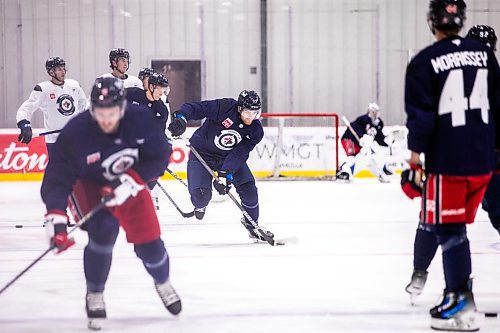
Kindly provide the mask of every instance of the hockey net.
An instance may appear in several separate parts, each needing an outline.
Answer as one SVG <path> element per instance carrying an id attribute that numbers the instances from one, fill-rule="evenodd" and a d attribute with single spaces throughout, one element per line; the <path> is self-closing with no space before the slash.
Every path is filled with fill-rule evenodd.
<path id="1" fill-rule="evenodd" d="M 262 114 L 265 136 L 252 152 L 248 161 L 255 176 L 259 179 L 277 180 L 282 179 L 288 180 L 335 179 L 336 173 L 339 168 L 339 116 L 335 113 L 324 113 L 314 114 L 310 113 L 300 114 L 278 113 L 280 114 Z"/>

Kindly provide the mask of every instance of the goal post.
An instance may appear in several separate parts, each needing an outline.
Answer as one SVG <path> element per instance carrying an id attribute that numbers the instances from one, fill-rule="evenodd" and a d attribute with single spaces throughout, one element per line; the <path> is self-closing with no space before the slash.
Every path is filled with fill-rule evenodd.
<path id="1" fill-rule="evenodd" d="M 303 113 L 299 114 L 285 113 L 262 114 L 264 129 L 264 138 L 255 148 L 250 155 L 248 162 L 256 178 L 273 180 L 282 179 L 335 179 L 339 166 L 339 116 L 335 113 Z"/>

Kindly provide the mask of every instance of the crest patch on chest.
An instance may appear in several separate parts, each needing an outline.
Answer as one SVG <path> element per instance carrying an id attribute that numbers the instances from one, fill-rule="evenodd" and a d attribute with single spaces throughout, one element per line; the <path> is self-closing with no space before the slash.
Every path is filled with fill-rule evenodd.
<path id="1" fill-rule="evenodd" d="M 234 122 L 229 118 L 226 118 L 222 123 L 222 125 L 226 128 L 227 128 L 231 127 Z"/>
<path id="2" fill-rule="evenodd" d="M 100 157 L 100 152 L 96 152 L 89 155 L 87 155 L 86 160 L 87 165 L 93 164 L 94 163 L 100 160 L 101 156 Z"/>

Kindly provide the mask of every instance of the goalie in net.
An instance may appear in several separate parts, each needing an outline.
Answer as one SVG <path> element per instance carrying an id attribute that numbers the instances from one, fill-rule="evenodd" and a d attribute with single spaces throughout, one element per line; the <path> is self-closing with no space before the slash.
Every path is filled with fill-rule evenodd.
<path id="1" fill-rule="evenodd" d="M 388 177 L 394 173 L 387 167 L 384 156 L 383 147 L 389 147 L 386 136 L 382 132 L 384 124 L 380 116 L 380 109 L 376 102 L 368 103 L 367 113 L 358 117 L 355 121 L 351 123 L 344 117 L 344 121 L 348 127 L 342 137 L 341 142 L 347 156 L 346 161 L 340 166 L 340 171 L 337 175 L 337 179 L 348 181 L 353 175 L 357 164 L 362 161 L 365 162 L 369 170 L 377 177 L 379 181 L 385 183 L 390 181 Z"/>

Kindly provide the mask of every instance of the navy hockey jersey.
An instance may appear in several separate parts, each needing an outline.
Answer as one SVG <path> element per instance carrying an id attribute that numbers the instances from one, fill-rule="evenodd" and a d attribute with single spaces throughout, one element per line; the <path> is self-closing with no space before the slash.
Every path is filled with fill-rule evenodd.
<path id="1" fill-rule="evenodd" d="M 140 88 L 136 87 L 130 87 L 126 89 L 127 93 L 126 95 L 128 103 L 133 104 L 138 104 L 143 105 L 148 107 L 156 118 L 159 125 L 162 131 L 165 132 L 166 124 L 168 119 L 169 113 L 166 105 L 162 100 L 156 101 L 151 101 L 147 99 L 146 95 L 146 91 Z"/>
<path id="2" fill-rule="evenodd" d="M 407 68 L 405 87 L 405 107 L 407 115 L 407 126 L 409 130 L 408 145 L 410 150 L 420 153 L 425 153 L 425 169 L 431 173 L 463 176 L 485 174 L 493 170 L 494 160 L 494 146 L 495 130 L 492 114 L 500 112 L 494 91 L 499 86 L 494 74 L 498 66 L 495 58 L 487 47 L 478 41 L 455 36 L 443 39 L 424 49 L 411 62 Z"/>
<path id="3" fill-rule="evenodd" d="M 360 138 L 361 138 L 367 133 L 368 129 L 373 128 L 377 131 L 374 139 L 380 146 L 389 146 L 385 141 L 385 136 L 382 131 L 384 125 L 383 121 L 379 117 L 374 123 L 372 120 L 368 115 L 369 114 L 365 114 L 358 117 L 355 121 L 351 122 L 351 126 Z M 341 139 L 349 139 L 353 141 L 359 145 L 358 140 L 354 136 L 349 129 L 346 129 Z"/>
<path id="4" fill-rule="evenodd" d="M 161 176 L 168 161 L 167 143 L 162 132 L 158 130 L 154 118 L 144 106 L 134 105 L 129 105 L 120 123 L 117 134 L 106 134 L 101 131 L 97 123 L 88 110 L 72 119 L 62 130 L 55 144 L 52 155 L 45 171 L 41 189 L 42 198 L 48 210 L 56 209 L 65 210 L 67 205 L 67 201 L 73 185 L 77 179 L 85 180 L 104 185 L 108 183 L 130 168 L 134 169 L 145 181 Z"/>
<path id="5" fill-rule="evenodd" d="M 237 101 L 230 98 L 188 103 L 183 104 L 177 114 L 181 114 L 185 116 L 187 120 L 198 120 L 206 118 L 202 126 L 195 131 L 190 140 L 193 147 L 201 154 L 205 156 L 218 158 L 224 160 L 221 169 L 236 172 L 245 163 L 249 156 L 249 154 L 262 139 L 264 134 L 262 125 L 260 120 L 256 119 L 249 125 L 245 125 L 240 118 L 238 110 Z"/>

